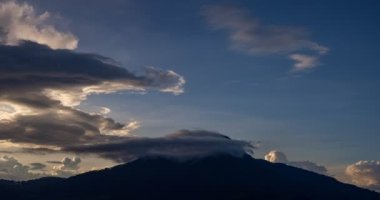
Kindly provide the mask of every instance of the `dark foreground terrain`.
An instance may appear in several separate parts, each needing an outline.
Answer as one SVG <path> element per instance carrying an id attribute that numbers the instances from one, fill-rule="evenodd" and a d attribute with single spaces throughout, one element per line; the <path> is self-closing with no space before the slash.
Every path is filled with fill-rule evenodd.
<path id="1" fill-rule="evenodd" d="M 36 199 L 40 200 L 51 199 L 57 200 L 65 199 L 70 200 L 79 199 L 83 200 L 114 199 L 147 199 L 151 200 L 158 199 L 168 200 L 207 199 L 213 200 L 234 199 L 286 200 L 290 199 L 297 200 L 380 200 L 380 194 L 351 185 L 341 183 L 332 178 L 282 164 L 275 164 L 262 160 L 254 159 L 249 156 L 241 158 L 225 155 L 220 155 L 189 161 L 181 162 L 161 157 L 148 157 L 139 159 L 130 163 L 121 165 L 108 169 L 81 174 L 67 179 L 55 178 L 46 178 L 20 183 L 8 181 L 0 181 L 0 191 L 1 199 Z"/>

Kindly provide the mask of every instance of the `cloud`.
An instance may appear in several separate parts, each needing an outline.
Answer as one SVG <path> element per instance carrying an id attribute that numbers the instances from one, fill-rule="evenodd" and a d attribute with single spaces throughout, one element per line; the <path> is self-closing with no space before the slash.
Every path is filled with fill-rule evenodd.
<path id="1" fill-rule="evenodd" d="M 138 137 L 131 137 L 110 143 L 90 145 L 71 146 L 62 150 L 77 153 L 89 153 L 96 154 L 108 159 L 111 159 L 118 162 L 127 162 L 137 158 L 152 155 L 161 155 L 180 158 L 185 158 L 202 156 L 206 156 L 212 154 L 226 153 L 229 154 L 239 156 L 245 155 L 246 153 L 253 154 L 254 147 L 251 143 L 244 141 L 231 139 L 226 136 L 216 132 L 204 131 L 200 130 L 198 131 L 183 130 L 161 137 L 156 138 Z"/>
<path id="2" fill-rule="evenodd" d="M 371 189 L 375 190 L 380 191 L 380 161 L 359 161 L 355 163 L 346 167 L 345 174 L 350 178 L 354 184 Z"/>
<path id="3" fill-rule="evenodd" d="M 101 107 L 99 113 L 99 114 L 106 115 L 110 113 L 111 111 L 112 110 L 106 107 Z"/>
<path id="4" fill-rule="evenodd" d="M 46 167 L 46 165 L 42 163 L 30 163 L 29 166 L 30 164 L 30 169 L 28 170 L 44 170 Z"/>
<path id="5" fill-rule="evenodd" d="M 320 59 L 316 56 L 312 56 L 301 54 L 292 54 L 288 57 L 291 59 L 295 61 L 296 62 L 294 66 L 294 71 L 300 71 L 310 69 L 316 67 L 319 63 L 318 59 Z"/>
<path id="6" fill-rule="evenodd" d="M 153 90 L 178 95 L 184 92 L 183 88 L 186 81 L 182 76 L 171 70 L 164 70 L 150 66 L 144 68 L 136 73 L 132 73 L 110 58 L 95 54 L 83 53 L 72 51 L 77 45 L 78 39 L 70 33 L 61 32 L 48 23 L 49 13 L 37 14 L 31 5 L 10 0 L 0 2 L 0 141 L 5 141 L 7 145 L 15 145 L 11 147 L 28 153 L 59 152 L 69 146 L 91 145 L 113 143 L 124 139 L 132 131 L 140 127 L 141 122 L 133 120 L 125 123 L 117 122 L 113 119 L 106 116 L 110 111 L 107 107 L 102 108 L 100 113 L 89 113 L 81 110 L 76 107 L 90 95 L 129 91 L 136 91 L 143 93 Z M 65 158 L 55 169 L 55 174 L 59 176 L 67 176 L 75 171 L 73 167 L 80 163 L 80 159 L 73 159 Z M 45 168 L 42 163 L 34 163 L 29 166 L 18 163 L 16 168 L 27 175 L 30 170 L 41 171 Z M 9 161 L 16 162 L 7 157 Z M 75 165 L 70 167 L 70 163 Z"/>
<path id="7" fill-rule="evenodd" d="M 80 173 L 79 168 L 80 170 L 80 166 L 79 166 L 82 161 L 79 157 L 75 157 L 71 158 L 67 157 L 65 157 L 60 161 L 47 161 L 47 163 L 52 164 L 59 164 L 52 167 L 52 170 L 49 175 L 61 177 L 69 177 L 74 175 Z"/>
<path id="8" fill-rule="evenodd" d="M 185 82 L 183 77 L 172 71 L 166 71 L 151 67 L 145 68 L 141 74 L 134 74 L 116 64 L 109 58 L 93 54 L 78 53 L 68 50 L 54 50 L 48 47 L 31 42 L 23 42 L 16 46 L 0 45 L 0 140 L 7 140 L 14 143 L 21 143 L 50 146 L 60 148 L 68 145 L 96 143 L 115 140 L 139 127 L 139 122 L 119 123 L 101 114 L 88 113 L 80 110 L 75 107 L 92 94 L 106 94 L 119 91 L 141 91 L 156 90 L 176 94 L 182 93 Z"/>
<path id="9" fill-rule="evenodd" d="M 56 166 L 55 168 L 61 170 L 78 170 L 79 168 L 79 164 L 81 163 L 81 159 L 79 157 L 67 158 L 69 157 L 64 157 L 61 162 L 55 162 L 58 163 L 62 164 L 60 166 Z"/>
<path id="10" fill-rule="evenodd" d="M 0 59 L 1 63 L 0 68 L 1 75 L 0 80 L 1 85 L 0 90 L 9 93 L 30 92 L 37 92 L 53 100 L 60 101 L 62 105 L 73 106 L 78 105 L 81 101 L 85 100 L 88 95 L 93 94 L 109 93 L 126 90 L 145 91 L 151 89 L 177 94 L 182 93 L 185 82 L 183 77 L 172 71 L 166 71 L 151 67 L 144 69 L 144 73 L 137 75 L 132 73 L 116 64 L 111 59 L 94 54 L 77 53 L 72 51 L 64 50 L 53 50 L 47 47 L 30 42 L 24 42 L 18 46 L 10 46 L 0 45 Z M 12 88 L 6 86 L 12 83 Z M 36 101 L 32 102 L 28 103 L 37 103 Z"/>
<path id="11" fill-rule="evenodd" d="M 141 127 L 141 122 L 134 120 L 131 121 L 126 123 L 125 124 L 121 129 L 119 129 L 109 130 L 104 132 L 105 135 L 116 136 L 127 136 L 132 132 Z"/>
<path id="12" fill-rule="evenodd" d="M 25 165 L 21 164 L 18 160 L 13 157 L 9 156 L 2 156 L 4 157 L 0 157 L 0 179 L 13 180 L 26 180 L 35 178 L 39 178 L 39 174 L 30 172 L 31 168 L 30 166 Z"/>
<path id="13" fill-rule="evenodd" d="M 50 163 L 59 164 L 47 169 L 47 165 L 40 163 L 32 163 L 28 165 L 24 165 L 15 158 L 10 156 L 4 156 L 0 158 L 0 179 L 12 180 L 16 180 L 20 181 L 33 179 L 40 178 L 46 176 L 51 176 L 68 177 L 79 173 L 80 166 L 81 160 L 79 157 L 75 157 L 71 158 L 65 157 L 60 161 L 47 161 Z"/>
<path id="14" fill-rule="evenodd" d="M 275 163 L 281 163 L 289 165 L 295 167 L 310 171 L 321 174 L 327 175 L 328 173 L 327 169 L 324 166 L 316 164 L 310 161 L 288 161 L 287 157 L 284 153 L 280 151 L 273 150 L 266 154 L 264 158 L 267 160 L 267 161 Z"/>
<path id="15" fill-rule="evenodd" d="M 287 158 L 285 154 L 279 151 L 273 150 L 274 151 L 270 151 L 269 153 L 265 155 L 265 160 L 266 160 L 273 163 L 288 163 L 288 162 Z"/>
<path id="16" fill-rule="evenodd" d="M 72 33 L 59 31 L 50 24 L 48 23 L 50 16 L 50 12 L 45 12 L 41 14 L 37 14 L 33 6 L 26 3 L 19 3 L 14 0 L 5 1 L 0 2 L 0 43 L 8 45 L 18 45 L 21 41 L 27 40 L 46 45 L 54 49 L 75 49 L 78 44 L 78 40 Z"/>
<path id="17" fill-rule="evenodd" d="M 254 55 L 268 55 L 272 54 L 287 55 L 305 51 L 312 52 L 314 55 L 302 55 L 302 57 L 291 55 L 290 59 L 297 61 L 294 66 L 297 71 L 305 70 L 315 66 L 318 62 L 319 56 L 328 52 L 328 48 L 317 43 L 309 39 L 309 34 L 303 28 L 262 24 L 258 19 L 250 15 L 247 10 L 238 7 L 226 5 L 212 5 L 210 6 L 205 6 L 202 10 L 202 14 L 206 19 L 209 25 L 216 30 L 223 30 L 228 32 L 230 40 L 234 49 Z"/>

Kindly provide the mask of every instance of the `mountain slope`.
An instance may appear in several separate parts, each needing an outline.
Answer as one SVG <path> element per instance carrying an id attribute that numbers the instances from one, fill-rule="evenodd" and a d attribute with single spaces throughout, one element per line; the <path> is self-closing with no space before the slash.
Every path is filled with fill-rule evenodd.
<path id="1" fill-rule="evenodd" d="M 183 162 L 161 157 L 150 157 L 139 159 L 130 163 L 103 170 L 83 174 L 66 179 L 48 178 L 25 182 L 21 184 L 9 183 L 7 188 L 1 193 L 17 199 L 127 199 L 245 199 L 261 199 L 265 200 L 276 199 L 298 199 L 302 200 L 333 199 L 341 199 L 380 200 L 380 194 L 351 185 L 341 183 L 332 178 L 282 164 L 275 164 L 262 160 L 254 159 L 248 156 L 241 158 L 225 155 L 219 155 Z"/>

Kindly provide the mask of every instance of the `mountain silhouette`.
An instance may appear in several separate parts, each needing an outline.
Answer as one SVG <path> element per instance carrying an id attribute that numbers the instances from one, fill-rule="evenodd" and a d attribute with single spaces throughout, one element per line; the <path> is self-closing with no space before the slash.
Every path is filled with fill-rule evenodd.
<path id="1" fill-rule="evenodd" d="M 282 164 L 271 163 L 260 159 L 255 159 L 250 156 L 238 157 L 227 155 L 215 155 L 207 157 L 180 161 L 172 158 L 157 156 L 144 157 L 131 162 L 107 169 L 89 172 L 68 178 L 45 178 L 23 182 L 0 181 L 0 189 L 1 199 L 37 199 L 41 200 L 50 199 L 86 200 L 115 199 L 147 199 L 182 200 L 209 199 L 222 200 L 226 199 L 291 200 L 380 200 L 380 194 L 375 192 L 339 182 L 333 178 Z"/>

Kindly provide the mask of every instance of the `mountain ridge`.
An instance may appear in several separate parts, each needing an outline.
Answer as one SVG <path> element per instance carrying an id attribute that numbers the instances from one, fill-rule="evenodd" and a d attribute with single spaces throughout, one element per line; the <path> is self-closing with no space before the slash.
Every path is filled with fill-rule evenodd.
<path id="1" fill-rule="evenodd" d="M 12 199 L 143 199 L 263 199 L 267 200 L 274 199 L 298 199 L 302 200 L 337 199 L 351 199 L 376 200 L 380 199 L 380 194 L 369 190 L 340 182 L 333 178 L 283 164 L 269 162 L 259 159 L 255 159 L 248 155 L 237 157 L 229 155 L 215 155 L 206 157 L 181 161 L 166 157 L 158 156 L 140 158 L 128 163 L 101 170 L 88 172 L 65 179 L 59 178 L 47 178 L 28 181 L 19 183 L 8 191 L 2 192 L 11 196 L 15 194 L 25 194 Z"/>

